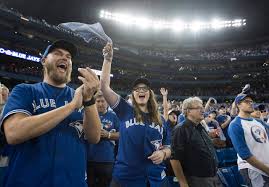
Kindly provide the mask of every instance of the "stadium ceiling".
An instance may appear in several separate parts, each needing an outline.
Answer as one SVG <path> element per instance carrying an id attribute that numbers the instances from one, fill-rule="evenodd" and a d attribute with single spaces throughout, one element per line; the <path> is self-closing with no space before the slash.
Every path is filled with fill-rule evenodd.
<path id="1" fill-rule="evenodd" d="M 102 0 L 95 1 L 91 0 L 82 0 L 78 1 L 68 0 L 29 0 L 25 1 L 17 0 L 1 0 L 8 8 L 14 8 L 24 15 L 46 20 L 48 23 L 56 25 L 60 23 L 74 21 L 78 22 L 91 23 L 100 22 L 103 26 L 106 32 L 113 40 L 123 44 L 137 44 L 153 46 L 164 45 L 169 46 L 170 44 L 187 43 L 219 42 L 238 41 L 251 40 L 264 37 L 269 36 L 269 11 L 267 10 L 269 6 L 269 0 L 252 1 L 240 0 L 161 0 L 112 0 L 108 1 Z M 176 33 L 176 34 L 167 33 L 161 30 L 153 31 L 149 30 L 145 31 L 130 29 L 129 30 L 124 27 L 118 27 L 112 20 L 100 19 L 100 10 L 108 10 L 112 12 L 122 12 L 139 16 L 141 15 L 150 17 L 156 20 L 162 19 L 167 20 L 178 18 L 185 21 L 200 20 L 211 20 L 215 18 L 225 20 L 246 19 L 247 25 L 243 27 L 216 32 L 207 32 L 203 35 L 190 33 L 188 36 Z"/>

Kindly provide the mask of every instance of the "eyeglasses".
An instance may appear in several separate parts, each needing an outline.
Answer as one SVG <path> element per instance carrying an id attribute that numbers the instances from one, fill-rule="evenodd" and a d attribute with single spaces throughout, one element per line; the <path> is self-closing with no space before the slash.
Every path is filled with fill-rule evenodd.
<path id="1" fill-rule="evenodd" d="M 241 101 L 248 104 L 253 104 L 254 103 L 253 100 L 249 100 L 248 99 Z"/>
<path id="2" fill-rule="evenodd" d="M 204 108 L 202 107 L 192 107 L 194 108 L 189 108 L 187 109 L 194 110 L 204 111 Z"/>
<path id="3" fill-rule="evenodd" d="M 134 87 L 133 90 L 134 91 L 138 92 L 141 91 L 145 92 L 149 91 L 149 87 Z"/>
<path id="4" fill-rule="evenodd" d="M 262 113 L 266 113 L 268 111 L 264 110 L 259 111 Z"/>

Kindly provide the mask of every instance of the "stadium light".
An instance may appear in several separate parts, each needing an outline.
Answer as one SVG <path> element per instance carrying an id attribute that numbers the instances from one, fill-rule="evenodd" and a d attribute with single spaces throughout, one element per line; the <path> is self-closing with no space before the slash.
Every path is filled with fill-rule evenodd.
<path id="1" fill-rule="evenodd" d="M 217 19 L 214 19 L 211 23 L 211 27 L 214 29 L 218 29 L 223 28 L 225 24 L 224 23 L 224 22 Z"/>
<path id="2" fill-rule="evenodd" d="M 158 21 L 153 22 L 153 28 L 158 30 L 161 29 L 165 28 L 166 27 L 166 23 L 164 21 L 160 20 Z"/>
<path id="3" fill-rule="evenodd" d="M 104 18 L 105 12 L 106 11 L 102 10 L 100 12 L 100 18 Z"/>
<path id="4" fill-rule="evenodd" d="M 153 24 L 151 22 L 148 18 L 142 17 L 135 19 L 135 24 L 140 27 L 140 28 L 145 29 L 151 26 Z"/>
<path id="5" fill-rule="evenodd" d="M 180 20 L 177 20 L 173 21 L 171 25 L 171 29 L 178 32 L 179 31 L 181 31 L 185 29 L 185 24 Z"/>
<path id="6" fill-rule="evenodd" d="M 197 32 L 206 27 L 206 23 L 204 23 L 200 21 L 196 21 L 192 22 L 189 26 L 190 28 L 193 32 Z"/>
<path id="7" fill-rule="evenodd" d="M 100 18 L 109 20 L 113 20 L 116 22 L 121 23 L 125 25 L 133 25 L 137 26 L 142 29 L 146 29 L 147 28 L 160 30 L 163 29 L 169 29 L 175 31 L 190 30 L 196 32 L 200 31 L 205 30 L 215 29 L 216 30 L 224 28 L 239 27 L 246 26 L 246 19 L 223 20 L 219 19 L 214 19 L 211 21 L 206 22 L 196 21 L 192 21 L 189 23 L 179 20 L 170 21 L 160 20 L 153 20 L 146 17 L 140 16 L 142 17 L 132 16 L 127 14 L 117 13 L 113 13 L 105 10 L 101 10 L 100 13 Z"/>

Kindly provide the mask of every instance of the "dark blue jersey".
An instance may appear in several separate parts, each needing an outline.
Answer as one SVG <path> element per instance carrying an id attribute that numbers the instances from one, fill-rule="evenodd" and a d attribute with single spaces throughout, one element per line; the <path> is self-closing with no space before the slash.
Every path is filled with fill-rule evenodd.
<path id="1" fill-rule="evenodd" d="M 211 121 L 207 123 L 207 125 L 210 130 L 215 129 L 219 128 L 217 127 L 219 126 L 217 121 Z"/>
<path id="2" fill-rule="evenodd" d="M 16 145 L 8 145 L 12 150 L 10 155 L 9 153 L 9 164 L 4 179 L 4 186 L 37 187 L 59 186 L 72 187 L 86 187 L 85 177 L 86 165 L 86 153 L 83 129 L 83 114 L 81 110 L 76 110 L 55 127 L 48 132 L 40 136 Z M 17 113 L 23 113 L 29 116 L 38 115 L 55 109 L 65 105 L 71 101 L 74 95 L 74 89 L 67 86 L 63 88 L 58 88 L 43 82 L 42 83 L 32 84 L 22 84 L 18 85 L 13 89 L 4 109 L 1 119 L 0 125 L 2 126 L 4 120 L 11 115 Z"/>
<path id="3" fill-rule="evenodd" d="M 177 124 L 181 126 L 184 122 L 185 120 L 185 116 L 182 112 L 178 117 L 178 119 Z"/>
<path id="4" fill-rule="evenodd" d="M 218 115 L 216 119 L 218 121 L 220 126 L 227 121 L 228 117 L 227 115 Z M 227 125 L 223 130 L 223 132 L 225 136 L 225 137 L 229 138 L 228 133 L 228 129 L 229 125 Z"/>
<path id="5" fill-rule="evenodd" d="M 161 149 L 165 145 L 169 145 L 169 140 L 166 132 L 164 126 L 156 125 L 149 120 L 149 114 L 143 113 L 144 122 L 137 122 L 135 118 L 134 111 L 133 107 L 123 99 L 119 97 L 116 105 L 112 107 L 115 112 L 120 120 L 120 133 L 119 146 L 118 153 L 113 172 L 113 177 L 119 181 L 128 180 L 143 180 L 148 178 L 161 181 L 165 176 L 165 168 L 164 164 L 153 164 L 151 160 L 147 158 L 155 151 Z"/>
<path id="6" fill-rule="evenodd" d="M 168 138 L 168 144 L 171 145 L 172 138 L 173 134 L 173 130 L 175 129 L 178 124 L 174 124 L 174 126 L 169 119 L 166 121 L 164 128 L 166 129 L 166 130 Z"/>
<path id="7" fill-rule="evenodd" d="M 86 147 L 88 147 L 88 153 L 87 151 L 88 157 L 87 155 L 88 161 L 101 162 L 114 162 L 115 160 L 114 150 L 115 146 L 115 141 L 109 140 L 105 138 L 101 138 L 101 139 L 98 144 L 90 144 Z M 109 132 L 118 132 L 119 130 L 119 120 L 115 113 L 112 111 L 108 111 L 104 114 L 99 113 L 99 117 L 100 117 L 102 128 Z"/>

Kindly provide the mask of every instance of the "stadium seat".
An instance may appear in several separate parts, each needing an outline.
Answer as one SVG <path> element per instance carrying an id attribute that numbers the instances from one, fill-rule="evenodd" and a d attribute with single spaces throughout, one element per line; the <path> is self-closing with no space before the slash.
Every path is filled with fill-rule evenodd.
<path id="1" fill-rule="evenodd" d="M 232 166 L 231 169 L 234 175 L 236 180 L 240 187 L 241 186 L 247 186 L 245 183 L 243 178 L 240 173 L 238 169 L 238 168 L 237 164 L 236 166 Z"/>
<path id="2" fill-rule="evenodd" d="M 235 150 L 233 149 L 235 148 L 225 148 L 223 149 L 217 149 L 216 152 L 219 162 L 219 167 L 225 167 L 233 165 L 235 165 L 237 161 L 237 154 Z"/>
<path id="3" fill-rule="evenodd" d="M 222 183 L 225 187 L 245 187 L 247 186 L 244 181 L 238 170 L 238 166 L 237 165 L 235 166 L 220 168 L 219 168 L 217 173 Z"/>
<path id="4" fill-rule="evenodd" d="M 225 167 L 227 168 L 219 168 L 217 173 L 222 183 L 225 187 L 238 187 L 240 186 L 237 182 L 233 173 L 230 167 Z"/>

